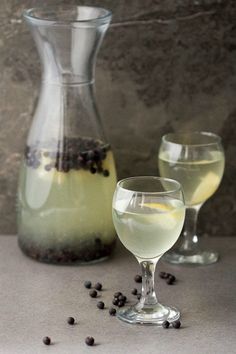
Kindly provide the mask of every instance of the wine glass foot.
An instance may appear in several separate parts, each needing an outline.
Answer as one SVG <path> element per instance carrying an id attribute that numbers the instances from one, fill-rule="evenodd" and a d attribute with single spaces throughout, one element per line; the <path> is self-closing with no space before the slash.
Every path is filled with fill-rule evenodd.
<path id="1" fill-rule="evenodd" d="M 120 309 L 117 312 L 117 317 L 121 320 L 128 323 L 135 324 L 145 324 L 161 326 L 163 322 L 167 320 L 167 321 L 172 322 L 177 320 L 180 316 L 180 312 L 176 308 L 172 307 L 165 306 L 158 303 L 158 304 L 149 307 L 143 306 L 140 302 L 134 306 Z"/>
<path id="2" fill-rule="evenodd" d="M 209 265 L 217 262 L 219 258 L 219 254 L 217 252 L 211 251 L 203 251 L 187 252 L 179 251 L 175 250 L 177 251 L 168 252 L 161 258 L 165 261 L 174 264 L 182 265 L 180 264 L 197 265 Z"/>

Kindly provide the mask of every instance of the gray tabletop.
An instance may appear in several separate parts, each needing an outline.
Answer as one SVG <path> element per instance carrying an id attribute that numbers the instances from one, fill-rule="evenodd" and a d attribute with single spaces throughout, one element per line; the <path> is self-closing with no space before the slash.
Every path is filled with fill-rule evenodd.
<path id="1" fill-rule="evenodd" d="M 221 253 L 221 261 L 214 265 L 195 268 L 171 266 L 160 262 L 157 271 L 162 270 L 169 271 L 176 275 L 178 281 L 176 285 L 168 286 L 162 279 L 157 279 L 156 286 L 160 302 L 178 307 L 182 314 L 182 329 L 176 330 L 171 328 L 167 330 L 153 326 L 132 325 L 123 323 L 116 318 L 110 316 L 107 309 L 99 310 L 96 306 L 98 299 L 93 299 L 88 296 L 88 290 L 84 288 L 83 282 L 88 279 L 94 282 L 101 281 L 104 287 L 99 298 L 109 307 L 113 293 L 118 290 L 126 293 L 130 301 L 134 301 L 134 296 L 129 293 L 137 285 L 132 278 L 140 271 L 135 258 L 119 246 L 111 259 L 95 265 L 74 267 L 49 265 L 38 263 L 24 256 L 18 248 L 16 236 L 0 236 L 0 353 L 8 354 L 49 353 L 62 354 L 95 353 L 123 354 L 136 353 L 182 353 L 201 354 L 236 353 L 236 338 L 235 334 L 236 318 L 236 275 L 235 271 L 236 263 L 236 238 L 227 238 L 209 239 L 208 244 Z M 95 347 L 88 347 L 84 342 L 85 336 L 94 336 L 96 343 Z M 42 338 L 47 335 L 51 337 L 54 345 L 46 346 L 42 343 Z M 72 327 L 66 323 L 67 316 L 74 316 L 78 322 Z"/>

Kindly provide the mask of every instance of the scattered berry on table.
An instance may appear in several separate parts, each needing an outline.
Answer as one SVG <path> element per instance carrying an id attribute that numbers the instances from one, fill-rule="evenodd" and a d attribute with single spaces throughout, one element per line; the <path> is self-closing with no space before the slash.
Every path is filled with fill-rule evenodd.
<path id="1" fill-rule="evenodd" d="M 137 275 L 139 274 L 135 275 L 134 280 L 136 281 L 134 282 L 141 283 L 142 282 L 142 278 L 141 275 Z"/>
<path id="2" fill-rule="evenodd" d="M 117 298 L 114 298 L 112 302 L 113 304 L 113 305 L 117 306 L 119 301 L 118 300 Z"/>
<path id="3" fill-rule="evenodd" d="M 181 322 L 178 320 L 177 320 L 173 322 L 172 323 L 173 328 L 178 329 L 181 327 Z"/>
<path id="4" fill-rule="evenodd" d="M 169 277 L 166 281 L 167 284 L 169 285 L 173 285 L 175 281 L 176 280 L 171 277 Z"/>
<path id="5" fill-rule="evenodd" d="M 123 294 L 121 292 L 117 292 L 115 293 L 114 294 L 114 298 L 117 298 L 121 295 Z"/>
<path id="6" fill-rule="evenodd" d="M 43 343 L 46 345 L 50 345 L 51 344 L 51 340 L 50 337 L 46 336 L 43 338 Z"/>
<path id="7" fill-rule="evenodd" d="M 173 282 L 176 281 L 176 277 L 174 275 L 170 274 L 168 274 L 168 279 L 171 279 Z"/>
<path id="8" fill-rule="evenodd" d="M 71 325 L 74 325 L 75 321 L 76 320 L 72 317 L 68 317 L 67 319 L 67 323 Z"/>
<path id="9" fill-rule="evenodd" d="M 169 328 L 169 324 L 170 325 L 169 321 L 165 320 L 167 321 L 165 321 L 162 323 L 162 327 L 165 329 Z"/>
<path id="10" fill-rule="evenodd" d="M 99 291 L 103 290 L 102 289 L 102 284 L 98 282 L 98 283 L 95 284 L 94 288 Z"/>
<path id="11" fill-rule="evenodd" d="M 109 309 L 109 313 L 111 316 L 115 316 L 116 312 L 116 309 L 115 308 L 111 308 Z"/>
<path id="12" fill-rule="evenodd" d="M 93 346 L 94 344 L 94 338 L 90 336 L 88 336 L 87 338 L 86 336 L 85 343 L 89 346 Z"/>
<path id="13" fill-rule="evenodd" d="M 99 301 L 97 304 L 97 307 L 100 309 L 104 309 L 105 305 L 103 301 Z"/>
<path id="14" fill-rule="evenodd" d="M 97 291 L 95 290 L 90 290 L 89 295 L 91 296 L 89 297 L 96 298 L 97 296 Z"/>
<path id="15" fill-rule="evenodd" d="M 159 275 L 159 277 L 163 279 L 167 279 L 168 277 L 168 273 L 164 272 L 160 272 Z"/>
<path id="16" fill-rule="evenodd" d="M 85 288 L 90 289 L 92 285 L 91 281 L 85 281 L 84 284 Z"/>
<path id="17" fill-rule="evenodd" d="M 126 296 L 122 295 L 121 294 L 118 298 L 119 301 L 125 302 L 126 300 Z"/>

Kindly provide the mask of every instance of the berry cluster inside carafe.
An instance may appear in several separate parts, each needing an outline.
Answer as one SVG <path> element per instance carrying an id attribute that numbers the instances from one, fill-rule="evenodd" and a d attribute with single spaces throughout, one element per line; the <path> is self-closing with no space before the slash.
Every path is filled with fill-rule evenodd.
<path id="1" fill-rule="evenodd" d="M 26 145 L 24 164 L 22 165 L 18 203 L 20 204 L 18 225 L 19 243 L 22 250 L 28 255 L 38 260 L 51 263 L 60 263 L 64 264 L 88 262 L 107 257 L 114 247 L 115 235 L 111 213 L 112 197 L 116 183 L 116 175 L 113 155 L 110 145 L 100 140 L 88 137 L 65 137 L 61 140 L 46 142 L 37 142 Z"/>
<path id="2" fill-rule="evenodd" d="M 46 171 L 50 171 L 54 168 L 59 172 L 63 172 L 67 173 L 71 170 L 81 170 L 81 169 L 89 171 L 93 174 L 97 173 L 101 174 L 105 177 L 109 177 L 109 170 L 104 168 L 103 163 L 105 160 L 110 149 L 110 145 L 94 139 L 85 137 L 73 138 L 65 138 L 63 140 L 59 140 L 57 143 L 53 142 L 47 143 L 36 143 L 32 145 L 27 145 L 25 151 L 25 157 L 27 166 L 36 169 L 43 165 L 43 166 Z"/>

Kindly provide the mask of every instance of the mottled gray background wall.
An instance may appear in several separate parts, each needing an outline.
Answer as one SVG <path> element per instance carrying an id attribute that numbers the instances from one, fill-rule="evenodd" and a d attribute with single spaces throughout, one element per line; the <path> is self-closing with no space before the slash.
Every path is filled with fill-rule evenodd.
<path id="1" fill-rule="evenodd" d="M 115 152 L 119 177 L 141 174 L 157 174 L 156 156 L 161 136 L 166 132 L 183 129 L 208 130 L 218 133 L 222 136 L 226 152 L 226 169 L 223 182 L 216 195 L 204 205 L 201 211 L 199 227 L 199 232 L 218 236 L 236 235 L 236 190 L 235 186 L 236 164 L 236 2 L 221 0 L 153 0 L 55 1 L 1 0 L 0 5 L 0 233 L 16 233 L 15 214 L 15 200 L 17 177 L 20 158 L 37 99 L 40 80 L 40 67 L 37 53 L 31 36 L 21 19 L 22 8 L 48 3 L 85 4 L 97 4 L 111 9 L 114 14 L 113 23 L 105 38 L 97 63 L 97 97 L 107 134 Z"/>

